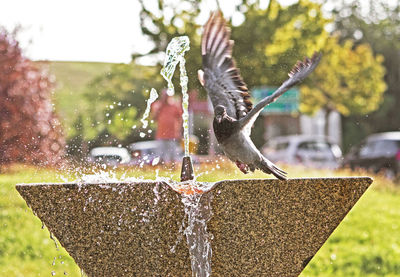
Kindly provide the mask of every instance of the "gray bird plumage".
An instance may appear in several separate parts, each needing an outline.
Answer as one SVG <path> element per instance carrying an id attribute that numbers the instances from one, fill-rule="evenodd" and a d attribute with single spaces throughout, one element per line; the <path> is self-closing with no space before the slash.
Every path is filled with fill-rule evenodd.
<path id="1" fill-rule="evenodd" d="M 220 12 L 214 12 L 211 15 L 204 28 L 201 45 L 203 65 L 203 71 L 199 70 L 198 74 L 200 83 L 204 86 L 210 98 L 214 108 L 215 117 L 213 123 L 214 132 L 218 141 L 227 157 L 236 163 L 240 170 L 245 173 L 259 169 L 266 173 L 271 174 L 280 179 L 286 179 L 286 172 L 280 169 L 261 154 L 250 139 L 251 129 L 256 119 L 263 108 L 270 103 L 274 101 L 291 87 L 299 83 L 313 71 L 321 58 L 320 54 L 315 53 L 311 59 L 305 58 L 303 62 L 298 61 L 289 74 L 289 78 L 271 95 L 263 99 L 253 108 L 248 89 L 241 77 L 232 55 L 233 42 L 230 38 L 230 30 L 227 26 Z"/>

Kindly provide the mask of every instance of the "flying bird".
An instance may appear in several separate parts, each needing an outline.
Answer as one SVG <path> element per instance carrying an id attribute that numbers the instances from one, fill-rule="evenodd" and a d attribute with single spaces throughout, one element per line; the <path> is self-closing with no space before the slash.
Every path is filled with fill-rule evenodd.
<path id="1" fill-rule="evenodd" d="M 289 73 L 289 78 L 271 95 L 263 99 L 253 107 L 248 88 L 243 80 L 232 56 L 233 42 L 230 38 L 230 31 L 220 11 L 212 13 L 204 28 L 201 44 L 203 70 L 198 71 L 199 81 L 206 90 L 213 105 L 214 109 L 213 129 L 218 142 L 227 157 L 234 162 L 243 173 L 253 172 L 257 169 L 283 180 L 286 179 L 287 173 L 279 168 L 260 153 L 250 138 L 251 129 L 256 119 L 264 107 L 275 100 L 290 88 L 299 83 L 314 70 L 322 55 L 315 52 L 311 59 L 306 57 L 303 61 L 298 61 Z"/>

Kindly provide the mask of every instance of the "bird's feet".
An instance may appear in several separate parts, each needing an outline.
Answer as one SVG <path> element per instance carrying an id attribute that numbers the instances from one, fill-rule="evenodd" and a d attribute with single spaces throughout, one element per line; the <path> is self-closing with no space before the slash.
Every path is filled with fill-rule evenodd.
<path id="1" fill-rule="evenodd" d="M 245 174 L 249 173 L 248 172 L 248 166 L 245 164 L 239 161 L 237 161 L 235 162 L 237 166 L 240 170 L 241 171 Z"/>

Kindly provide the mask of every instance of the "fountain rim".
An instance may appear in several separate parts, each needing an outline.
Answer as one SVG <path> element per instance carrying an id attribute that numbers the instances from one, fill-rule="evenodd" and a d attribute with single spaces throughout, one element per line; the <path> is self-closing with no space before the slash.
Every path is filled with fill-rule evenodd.
<path id="1" fill-rule="evenodd" d="M 125 181 L 99 182 L 85 182 L 81 181 L 71 182 L 62 182 L 27 183 L 20 183 L 16 184 L 16 187 L 31 186 L 50 186 L 48 185 L 57 186 L 63 186 L 67 185 L 78 186 L 103 185 L 127 185 L 142 184 L 173 183 L 181 185 L 188 184 L 195 182 L 197 183 L 212 184 L 210 183 L 216 184 L 212 187 L 215 188 L 218 183 L 232 182 L 245 181 L 274 181 L 284 183 L 292 181 L 317 180 L 341 180 L 345 179 L 349 180 L 358 179 L 363 179 L 368 180 L 371 184 L 374 179 L 368 176 L 346 176 L 342 177 L 318 177 L 296 178 L 292 178 L 285 180 L 280 180 L 272 178 L 264 178 L 242 179 L 229 179 L 210 182 L 196 181 L 194 180 L 182 182 L 174 181 L 170 182 L 162 180 L 149 180 Z"/>

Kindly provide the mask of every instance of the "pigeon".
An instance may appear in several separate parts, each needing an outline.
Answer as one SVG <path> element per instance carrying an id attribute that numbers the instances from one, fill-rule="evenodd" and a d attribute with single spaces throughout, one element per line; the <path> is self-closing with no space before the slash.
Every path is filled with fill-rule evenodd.
<path id="1" fill-rule="evenodd" d="M 235 162 L 238 168 L 244 173 L 253 172 L 257 169 L 283 180 L 287 179 L 287 173 L 278 167 L 261 154 L 252 141 L 250 137 L 252 126 L 263 108 L 275 100 L 290 88 L 299 83 L 313 71 L 321 59 L 321 54 L 315 52 L 311 58 L 306 57 L 303 61 L 298 61 L 289 73 L 289 78 L 271 95 L 264 98 L 253 107 L 247 86 L 243 80 L 232 56 L 233 42 L 230 38 L 230 31 L 220 11 L 212 13 L 204 28 L 201 43 L 202 64 L 203 70 L 198 70 L 198 79 L 207 92 L 214 109 L 213 127 L 216 138 L 224 153 L 231 161 Z"/>

